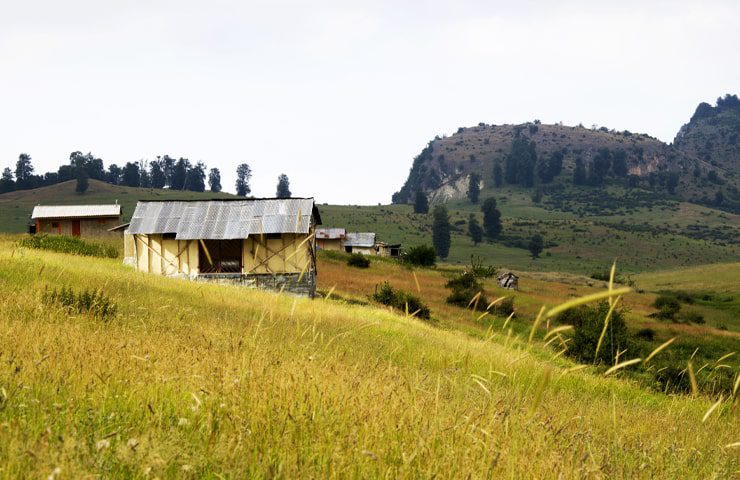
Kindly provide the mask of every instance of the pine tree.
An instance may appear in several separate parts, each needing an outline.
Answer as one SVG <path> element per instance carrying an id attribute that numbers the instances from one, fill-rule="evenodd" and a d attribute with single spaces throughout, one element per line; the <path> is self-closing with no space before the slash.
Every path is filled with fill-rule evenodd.
<path id="1" fill-rule="evenodd" d="M 481 243 L 483 236 L 483 230 L 474 214 L 471 213 L 469 216 L 468 225 L 468 233 L 471 239 L 475 245 Z"/>
<path id="2" fill-rule="evenodd" d="M 444 259 L 448 257 L 451 243 L 451 231 L 447 209 L 443 205 L 439 205 L 434 208 L 433 215 L 432 236 L 434 248 L 439 258 Z"/>
<path id="3" fill-rule="evenodd" d="M 429 206 L 427 198 L 423 191 L 420 189 L 416 191 L 414 206 L 414 213 L 426 214 L 429 210 Z"/>
<path id="4" fill-rule="evenodd" d="M 287 175 L 281 174 L 278 178 L 278 182 L 276 192 L 276 198 L 291 198 L 292 193 L 289 188 L 290 184 Z"/>
<path id="5" fill-rule="evenodd" d="M 250 166 L 245 163 L 243 163 L 238 166 L 236 171 L 237 175 L 236 186 L 236 195 L 244 197 L 251 193 L 251 189 L 249 184 L 252 174 Z"/>
<path id="6" fill-rule="evenodd" d="M 475 173 L 470 174 L 468 190 L 467 194 L 468 198 L 472 204 L 477 204 L 479 200 L 480 192 L 480 182 L 481 178 L 479 174 Z"/>
<path id="7" fill-rule="evenodd" d="M 501 219 L 501 214 L 497 208 L 497 204 L 494 198 L 490 197 L 483 202 L 481 209 L 484 215 L 483 228 L 487 237 L 491 240 L 496 239 L 500 234 L 502 230 Z"/>
<path id="8" fill-rule="evenodd" d="M 165 187 L 166 183 L 166 178 L 164 170 L 162 164 L 162 160 L 158 160 L 150 162 L 150 171 L 149 175 L 152 188 L 161 189 Z"/>
<path id="9" fill-rule="evenodd" d="M 502 168 L 500 162 L 497 161 L 494 165 L 493 172 L 494 187 L 501 187 L 503 183 L 503 173 Z"/>
<path id="10" fill-rule="evenodd" d="M 585 166 L 583 161 L 580 157 L 575 160 L 575 167 L 574 171 L 573 180 L 574 185 L 585 185 L 587 177 Z"/>
<path id="11" fill-rule="evenodd" d="M 544 246 L 544 242 L 542 236 L 538 234 L 535 234 L 530 241 L 528 247 L 533 259 L 537 259 L 542 251 Z"/>
<path id="12" fill-rule="evenodd" d="M 15 176 L 16 182 L 16 189 L 20 190 L 32 188 L 32 175 L 34 171 L 34 168 L 31 162 L 31 156 L 25 153 L 21 153 L 16 164 Z"/>
<path id="13" fill-rule="evenodd" d="M 0 194 L 10 192 L 15 190 L 15 182 L 13 177 L 13 173 L 11 169 L 6 167 L 3 171 L 0 177 Z"/>
<path id="14" fill-rule="evenodd" d="M 210 191 L 216 193 L 221 192 L 222 189 L 221 182 L 220 170 L 217 168 L 212 168 L 209 173 L 208 184 L 209 182 Z"/>

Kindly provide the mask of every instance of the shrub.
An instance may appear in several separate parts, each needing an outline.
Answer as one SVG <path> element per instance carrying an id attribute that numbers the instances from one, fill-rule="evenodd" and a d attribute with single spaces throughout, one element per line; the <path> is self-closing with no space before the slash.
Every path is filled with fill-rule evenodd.
<path id="1" fill-rule="evenodd" d="M 636 332 L 636 337 L 649 341 L 653 341 L 655 337 L 655 333 L 657 332 L 651 328 L 644 328 Z"/>
<path id="2" fill-rule="evenodd" d="M 659 295 L 654 302 L 653 305 L 659 311 L 652 315 L 658 318 L 671 320 L 675 320 L 676 315 L 680 309 L 680 305 L 678 301 L 675 297 L 667 295 Z"/>
<path id="3" fill-rule="evenodd" d="M 347 261 L 347 265 L 359 268 L 368 268 L 370 265 L 370 259 L 365 255 L 358 253 L 350 255 Z"/>
<path id="4" fill-rule="evenodd" d="M 77 293 L 70 287 L 62 287 L 61 289 L 45 290 L 42 296 L 42 301 L 48 305 L 58 304 L 71 312 L 82 313 L 90 313 L 96 318 L 105 320 L 116 315 L 117 306 L 100 290 L 87 290 Z"/>
<path id="5" fill-rule="evenodd" d="M 608 303 L 604 301 L 593 307 L 589 306 L 584 306 L 566 311 L 559 315 L 557 319 L 558 323 L 574 326 L 573 340 L 568 349 L 567 355 L 575 358 L 582 362 L 591 363 L 596 360 L 609 365 L 613 364 L 616 352 L 627 348 L 628 339 L 626 326 L 621 311 L 617 309 L 613 311 L 607 331 L 597 357 L 596 349 L 604 324 L 604 320 L 609 309 Z"/>
<path id="6" fill-rule="evenodd" d="M 60 235 L 54 235 L 36 234 L 22 239 L 17 243 L 21 247 L 48 250 L 56 252 L 86 256 L 90 256 L 106 258 L 114 258 L 118 257 L 118 252 L 116 248 L 112 246 L 86 241 L 79 238 Z"/>
<path id="7" fill-rule="evenodd" d="M 701 314 L 694 312 L 685 312 L 680 316 L 680 320 L 681 320 L 687 323 L 703 324 L 707 322 Z"/>
<path id="8" fill-rule="evenodd" d="M 414 266 L 429 267 L 435 266 L 436 260 L 436 252 L 433 247 L 426 245 L 419 245 L 411 248 L 404 254 L 403 259 L 404 262 Z"/>
<path id="9" fill-rule="evenodd" d="M 417 297 L 402 291 L 394 289 L 387 281 L 379 285 L 376 285 L 375 292 L 371 297 L 376 302 L 404 311 L 408 311 L 409 315 L 415 312 L 415 316 L 424 319 L 430 319 L 430 309 Z"/>
<path id="10" fill-rule="evenodd" d="M 477 279 L 475 274 L 465 271 L 460 274 L 446 283 L 446 288 L 451 289 L 452 293 L 447 297 L 446 302 L 450 304 L 466 308 L 476 296 L 480 294 L 475 308 L 478 310 L 485 310 L 488 304 L 488 300 L 483 291 L 483 287 Z"/>

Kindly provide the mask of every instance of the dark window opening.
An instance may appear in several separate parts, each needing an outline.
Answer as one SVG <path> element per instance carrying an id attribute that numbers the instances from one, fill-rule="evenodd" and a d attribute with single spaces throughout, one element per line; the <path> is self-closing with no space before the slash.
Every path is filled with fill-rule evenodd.
<path id="1" fill-rule="evenodd" d="M 345 246 L 345 252 L 348 253 L 352 253 L 353 251 L 352 246 Z"/>
<path id="2" fill-rule="evenodd" d="M 242 240 L 205 240 L 199 243 L 199 269 L 200 273 L 241 273 L 242 269 Z"/>
<path id="3" fill-rule="evenodd" d="M 59 223 L 57 222 L 52 222 L 51 224 L 52 228 L 59 228 Z"/>
<path id="4" fill-rule="evenodd" d="M 163 239 L 175 239 L 176 237 L 176 233 L 165 233 L 162 235 Z"/>

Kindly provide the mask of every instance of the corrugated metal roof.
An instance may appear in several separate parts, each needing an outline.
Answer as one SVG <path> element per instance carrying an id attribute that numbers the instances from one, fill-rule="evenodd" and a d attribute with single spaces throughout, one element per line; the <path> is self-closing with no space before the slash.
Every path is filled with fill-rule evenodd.
<path id="1" fill-rule="evenodd" d="M 317 228 L 315 234 L 317 239 L 339 239 L 344 237 L 346 232 L 344 228 Z"/>
<path id="2" fill-rule="evenodd" d="M 347 232 L 344 242 L 344 246 L 367 247 L 373 247 L 375 244 L 375 238 L 376 234 L 372 232 Z"/>
<path id="3" fill-rule="evenodd" d="M 145 202 L 138 202 L 128 230 L 129 234 L 152 234 L 175 233 L 177 239 L 183 240 L 202 239 L 233 239 L 246 238 L 254 234 L 286 233 L 308 233 L 311 223 L 311 215 L 315 216 L 317 223 L 321 221 L 313 199 L 250 199 L 233 201 Z"/>
<path id="4" fill-rule="evenodd" d="M 35 206 L 32 215 L 31 219 L 58 218 L 76 218 L 121 216 L 121 205 L 115 204 L 109 205 L 71 205 Z"/>

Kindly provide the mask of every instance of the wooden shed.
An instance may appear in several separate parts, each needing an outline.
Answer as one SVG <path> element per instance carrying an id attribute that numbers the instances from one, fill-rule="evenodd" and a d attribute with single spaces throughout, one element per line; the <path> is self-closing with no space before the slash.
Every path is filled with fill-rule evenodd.
<path id="1" fill-rule="evenodd" d="M 401 254 L 401 243 L 394 244 L 390 244 L 385 242 L 378 242 L 376 245 L 377 255 L 382 257 L 395 258 L 399 258 Z"/>
<path id="2" fill-rule="evenodd" d="M 346 234 L 345 228 L 316 228 L 316 244 L 318 249 L 320 250 L 343 251 L 343 244 Z"/>
<path id="3" fill-rule="evenodd" d="M 53 235 L 64 235 L 87 238 L 120 238 L 122 232 L 108 231 L 112 227 L 121 223 L 122 208 L 117 203 L 108 205 L 58 205 L 38 206 L 34 207 L 31 217 L 34 227 L 34 233 L 41 233 Z"/>
<path id="4" fill-rule="evenodd" d="M 375 240 L 376 234 L 371 232 L 348 232 L 342 244 L 345 252 L 348 253 L 359 253 L 367 255 L 376 255 L 375 244 Z"/>
<path id="5" fill-rule="evenodd" d="M 215 281 L 288 291 L 313 297 L 316 289 L 315 226 L 321 224 L 319 212 L 312 198 L 278 198 L 198 201 L 143 201 L 138 203 L 125 235 L 133 249 L 133 264 L 137 270 L 161 275 L 185 277 L 195 280 Z"/>
<path id="6" fill-rule="evenodd" d="M 500 287 L 514 290 L 518 290 L 518 279 L 519 277 L 512 272 L 505 272 L 497 277 L 497 282 Z"/>

